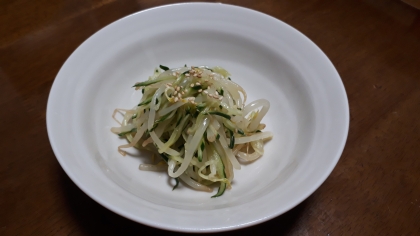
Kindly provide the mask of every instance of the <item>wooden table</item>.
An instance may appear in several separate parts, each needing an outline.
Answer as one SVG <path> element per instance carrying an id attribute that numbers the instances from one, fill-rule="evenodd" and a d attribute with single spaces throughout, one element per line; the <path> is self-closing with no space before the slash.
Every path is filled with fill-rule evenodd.
<path id="1" fill-rule="evenodd" d="M 263 1 L 231 0 L 222 2 L 251 8 L 273 16 L 291 25 L 312 39 L 328 56 L 336 67 L 345 85 L 349 99 L 351 118 L 348 140 L 342 157 L 331 175 L 321 187 L 305 201 L 287 213 L 265 223 L 253 227 L 226 233 L 236 235 L 248 233 L 287 235 L 420 235 L 420 11 L 398 0 L 390 1 L 361 0 L 357 1 L 333 0 L 267 0 Z M 0 128 L 2 136 L 0 146 L 0 235 L 137 235 L 147 233 L 176 234 L 148 227 L 128 220 L 106 209 L 88 197 L 71 181 L 60 167 L 50 146 L 46 130 L 46 105 L 51 85 L 58 71 L 66 59 L 81 43 L 98 30 L 117 19 L 147 8 L 177 2 L 170 0 L 61 0 L 51 1 L 8 0 L 0 2 Z"/>

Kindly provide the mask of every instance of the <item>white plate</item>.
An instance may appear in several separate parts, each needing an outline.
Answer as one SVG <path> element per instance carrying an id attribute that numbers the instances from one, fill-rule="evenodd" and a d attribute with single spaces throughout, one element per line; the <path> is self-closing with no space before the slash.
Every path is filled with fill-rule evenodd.
<path id="1" fill-rule="evenodd" d="M 71 179 L 89 196 L 110 210 L 135 221 L 154 227 L 170 230 L 188 232 L 214 232 L 242 228 L 269 220 L 289 210 L 304 200 L 318 188 L 329 175 L 339 159 L 345 144 L 349 123 L 349 110 L 346 94 L 341 80 L 333 65 L 318 47 L 298 31 L 278 20 L 262 13 L 240 7 L 222 4 L 193 3 L 163 6 L 139 12 L 112 23 L 89 38 L 69 57 L 59 72 L 51 90 L 47 110 L 47 125 L 50 142 L 60 164 Z M 117 125 L 110 117 L 115 108 L 130 108 L 138 103 L 141 93 L 136 92 L 130 87 L 136 82 L 146 80 L 156 66 L 162 64 L 171 67 L 178 67 L 185 64 L 192 65 L 222 66 L 231 72 L 233 80 L 243 86 L 249 94 L 249 101 L 266 97 L 271 103 L 271 108 L 263 121 L 276 137 L 266 145 L 266 153 L 261 159 L 236 171 L 232 189 L 219 198 L 209 198 L 212 194 L 195 191 L 183 185 L 171 192 L 172 184 L 166 173 L 145 172 L 138 170 L 138 164 L 148 161 L 146 157 L 131 150 L 136 156 L 122 157 L 117 151 L 117 145 L 127 142 L 110 132 L 110 128 Z"/>

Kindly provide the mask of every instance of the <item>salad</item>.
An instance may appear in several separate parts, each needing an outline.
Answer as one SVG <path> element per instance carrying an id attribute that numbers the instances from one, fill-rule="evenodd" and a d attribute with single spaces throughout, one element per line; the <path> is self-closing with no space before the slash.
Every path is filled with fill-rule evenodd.
<path id="1" fill-rule="evenodd" d="M 261 157 L 264 153 L 264 141 L 273 137 L 273 133 L 264 131 L 265 125 L 261 121 L 271 106 L 267 100 L 262 98 L 245 105 L 247 95 L 243 88 L 231 80 L 230 75 L 226 70 L 220 67 L 195 66 L 171 69 L 162 65 L 155 69 L 153 74 L 147 81 L 136 83 L 133 87 L 143 93 L 141 100 L 133 109 L 115 109 L 113 117 L 121 126 L 111 128 L 112 132 L 128 139 L 128 144 L 119 146 L 118 151 L 123 155 L 127 154 L 123 149 L 134 147 L 153 152 L 152 158 L 159 156 L 158 160 L 153 164 L 141 164 L 139 169 L 154 171 L 167 170 L 169 176 L 177 181 L 174 189 L 178 186 L 179 180 L 195 189 L 209 192 L 213 192 L 211 185 L 219 184 L 218 192 L 211 197 L 221 196 L 231 185 L 234 175 L 234 170 L 241 169 L 240 162 L 251 162 Z M 118 121 L 114 116 L 119 112 L 123 115 L 123 121 Z"/>

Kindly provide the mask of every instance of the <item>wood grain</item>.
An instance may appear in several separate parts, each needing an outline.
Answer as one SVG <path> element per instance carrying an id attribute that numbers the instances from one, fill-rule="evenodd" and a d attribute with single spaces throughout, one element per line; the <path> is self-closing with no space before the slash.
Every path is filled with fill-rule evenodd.
<path id="1" fill-rule="evenodd" d="M 257 226 L 221 234 L 230 235 L 256 234 L 275 235 L 420 235 L 420 11 L 400 1 L 394 0 L 375 1 L 371 0 L 350 1 L 338 0 L 283 0 L 245 1 L 232 0 L 222 2 L 246 7 L 266 13 L 291 25 L 309 37 L 326 53 L 336 67 L 343 80 L 349 99 L 351 114 L 350 132 L 344 152 L 337 166 L 323 185 L 305 201 L 285 214 Z M 111 22 L 135 12 L 151 7 L 178 2 L 161 0 L 62 0 L 52 1 L 6 0 L 0 2 L 0 111 L 0 131 L 2 135 L 0 146 L 0 235 L 91 235 L 178 234 L 152 228 L 133 222 L 105 209 L 87 196 L 67 177 L 55 158 L 48 140 L 45 117 L 48 94 L 56 74 L 69 55 L 85 40 L 94 33 Z"/>

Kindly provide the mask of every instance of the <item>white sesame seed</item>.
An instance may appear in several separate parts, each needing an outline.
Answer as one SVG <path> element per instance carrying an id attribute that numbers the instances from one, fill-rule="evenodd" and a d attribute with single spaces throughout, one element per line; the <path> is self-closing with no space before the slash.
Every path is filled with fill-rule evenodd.
<path id="1" fill-rule="evenodd" d="M 172 83 L 166 83 L 170 86 L 172 86 Z"/>
<path id="2" fill-rule="evenodd" d="M 180 89 L 180 87 L 178 87 L 177 86 L 176 91 L 179 91 Z"/>
<path id="3" fill-rule="evenodd" d="M 194 86 L 193 82 L 191 85 L 190 83 L 190 87 L 194 87 Z"/>
<path id="4" fill-rule="evenodd" d="M 175 97 L 174 102 L 177 102 L 178 101 L 178 97 Z"/>
<path id="5" fill-rule="evenodd" d="M 212 96 L 216 99 L 218 99 L 220 97 L 217 95 Z"/>
<path id="6" fill-rule="evenodd" d="M 178 97 L 181 98 L 182 96 L 182 94 L 178 93 Z"/>
<path id="7" fill-rule="evenodd" d="M 178 92 L 176 91 L 175 90 L 174 95 L 177 95 Z"/>
<path id="8" fill-rule="evenodd" d="M 204 90 L 200 89 L 197 91 L 201 93 L 201 92 Z"/>
<path id="9" fill-rule="evenodd" d="M 187 90 L 187 89 L 185 89 L 184 91 L 186 94 Z"/>
<path id="10" fill-rule="evenodd" d="M 208 79 L 205 79 L 205 82 L 208 82 Z"/>
<path id="11" fill-rule="evenodd" d="M 188 77 L 191 75 L 188 73 L 184 74 Z"/>
<path id="12" fill-rule="evenodd" d="M 215 91 L 215 95 L 219 95 L 218 91 Z"/>
<path id="13" fill-rule="evenodd" d="M 197 87 L 199 85 L 201 84 L 198 82 L 196 82 Z"/>
<path id="14" fill-rule="evenodd" d="M 220 95 L 219 100 L 222 100 L 223 98 L 223 96 L 221 96 Z"/>
<path id="15" fill-rule="evenodd" d="M 174 72 L 171 74 L 174 76 L 176 76 L 176 73 Z"/>
<path id="16" fill-rule="evenodd" d="M 180 93 L 183 95 L 186 93 L 183 91 Z"/>
<path id="17" fill-rule="evenodd" d="M 206 94 L 208 94 L 208 91 L 206 90 L 203 92 Z"/>

